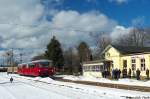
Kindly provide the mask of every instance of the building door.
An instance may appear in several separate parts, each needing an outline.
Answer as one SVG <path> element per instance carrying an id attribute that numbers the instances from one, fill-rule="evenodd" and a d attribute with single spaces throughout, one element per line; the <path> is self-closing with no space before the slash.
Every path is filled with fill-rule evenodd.
<path id="1" fill-rule="evenodd" d="M 123 60 L 123 69 L 127 69 L 127 60 Z"/>

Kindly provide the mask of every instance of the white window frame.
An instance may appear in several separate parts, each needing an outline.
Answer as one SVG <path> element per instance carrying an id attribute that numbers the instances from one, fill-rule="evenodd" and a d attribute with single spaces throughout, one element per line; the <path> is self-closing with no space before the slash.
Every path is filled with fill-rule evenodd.
<path id="1" fill-rule="evenodd" d="M 131 64 L 132 70 L 136 70 L 136 58 L 132 58 L 131 60 Z M 133 61 L 134 59 L 134 63 Z M 134 68 L 133 69 L 133 67 L 134 67 Z"/>
<path id="2" fill-rule="evenodd" d="M 140 59 L 141 63 L 141 71 L 145 71 L 145 58 L 142 58 Z"/>

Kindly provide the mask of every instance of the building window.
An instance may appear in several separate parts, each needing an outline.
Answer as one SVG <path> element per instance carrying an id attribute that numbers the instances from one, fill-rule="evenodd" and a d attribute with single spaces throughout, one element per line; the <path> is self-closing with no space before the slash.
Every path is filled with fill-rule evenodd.
<path id="1" fill-rule="evenodd" d="M 96 67 L 96 71 L 100 71 L 100 66 L 98 64 Z"/>
<path id="2" fill-rule="evenodd" d="M 126 69 L 127 67 L 127 60 L 123 60 L 123 68 Z"/>
<path id="3" fill-rule="evenodd" d="M 87 70 L 88 72 L 92 70 L 91 66 L 88 66 Z"/>
<path id="4" fill-rule="evenodd" d="M 106 53 L 106 56 L 109 57 L 110 57 L 110 53 Z"/>
<path id="5" fill-rule="evenodd" d="M 95 66 L 91 66 L 93 73 L 95 70 Z"/>
<path id="6" fill-rule="evenodd" d="M 132 59 L 131 62 L 132 66 L 132 70 L 136 70 L 136 59 Z"/>
<path id="7" fill-rule="evenodd" d="M 86 72 L 87 71 L 86 68 L 87 70 L 86 66 L 83 66 L 83 71 Z"/>
<path id="8" fill-rule="evenodd" d="M 103 70 L 102 68 L 104 67 L 101 65 L 94 65 L 92 66 L 83 66 L 83 71 L 86 72 L 99 72 Z"/>
<path id="9" fill-rule="evenodd" d="M 141 70 L 144 71 L 145 71 L 145 59 L 143 59 L 145 58 L 141 59 Z"/>

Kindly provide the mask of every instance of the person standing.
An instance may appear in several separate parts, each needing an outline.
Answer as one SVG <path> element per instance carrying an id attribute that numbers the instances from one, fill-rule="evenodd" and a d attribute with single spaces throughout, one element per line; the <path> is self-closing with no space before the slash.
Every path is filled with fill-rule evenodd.
<path id="1" fill-rule="evenodd" d="M 114 79 L 114 67 L 112 70 L 112 79 Z"/>
<path id="2" fill-rule="evenodd" d="M 118 80 L 120 78 L 121 70 L 119 68 L 118 73 Z"/>
<path id="3" fill-rule="evenodd" d="M 11 76 L 10 80 L 11 84 L 13 82 L 13 78 Z"/>
<path id="4" fill-rule="evenodd" d="M 149 69 L 147 69 L 146 72 L 147 80 L 149 80 Z"/>
<path id="5" fill-rule="evenodd" d="M 123 76 L 123 78 L 126 78 L 127 76 L 127 69 L 125 67 L 122 72 Z"/>
<path id="6" fill-rule="evenodd" d="M 128 77 L 131 78 L 131 69 L 129 67 Z"/>
<path id="7" fill-rule="evenodd" d="M 137 80 L 140 80 L 140 70 L 138 68 L 136 71 L 136 76 Z"/>
<path id="8" fill-rule="evenodd" d="M 117 67 L 114 71 L 114 78 L 117 79 L 118 71 Z"/>

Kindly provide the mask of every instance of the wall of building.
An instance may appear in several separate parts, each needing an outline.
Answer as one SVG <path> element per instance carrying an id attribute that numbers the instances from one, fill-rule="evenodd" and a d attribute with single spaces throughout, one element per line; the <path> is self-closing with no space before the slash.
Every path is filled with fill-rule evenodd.
<path id="1" fill-rule="evenodd" d="M 105 54 L 105 59 L 110 60 L 113 62 L 113 67 L 115 68 L 119 68 L 117 69 L 123 70 L 123 60 L 127 60 L 127 69 L 128 71 L 130 67 L 132 70 L 132 58 L 135 58 L 136 60 L 136 69 L 138 69 L 138 67 L 141 72 L 141 76 L 146 76 L 146 69 L 148 68 L 150 71 L 150 54 L 145 54 L 133 55 L 135 54 L 131 55 L 127 55 L 125 56 L 120 54 L 115 48 L 112 47 L 106 51 Z M 144 58 L 145 60 L 145 71 L 142 71 L 141 68 L 141 58 Z"/>
<path id="2" fill-rule="evenodd" d="M 105 59 L 108 60 L 112 61 L 113 63 L 113 67 L 115 68 L 119 68 L 120 66 L 120 54 L 115 48 L 111 47 L 108 51 L 105 52 Z M 111 67 L 112 67 L 112 66 L 111 65 Z"/>
<path id="3" fill-rule="evenodd" d="M 132 68 L 132 59 L 133 57 L 136 61 L 136 69 L 138 69 L 142 72 L 141 73 L 142 76 L 146 76 L 146 69 L 149 69 L 150 71 L 150 54 L 139 54 L 141 55 L 136 55 L 122 56 L 121 59 L 121 69 L 123 69 L 123 60 L 127 60 L 127 70 L 129 70 L 129 68 Z M 141 60 L 142 58 L 145 59 L 145 71 L 142 71 L 141 68 Z"/>
<path id="4" fill-rule="evenodd" d="M 83 72 L 83 76 L 88 77 L 102 77 L 102 73 L 100 72 Z"/>

